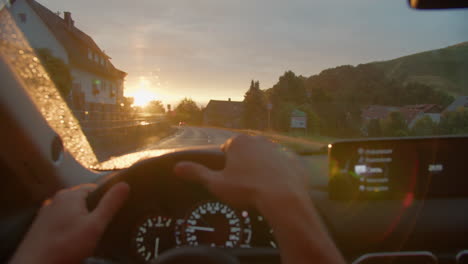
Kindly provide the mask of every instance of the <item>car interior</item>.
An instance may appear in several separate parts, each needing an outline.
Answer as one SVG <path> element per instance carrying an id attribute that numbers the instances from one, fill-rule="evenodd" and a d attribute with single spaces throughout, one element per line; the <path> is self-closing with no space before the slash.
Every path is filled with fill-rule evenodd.
<path id="1" fill-rule="evenodd" d="M 202 185 L 181 180 L 173 175 L 173 166 L 180 161 L 194 161 L 216 170 L 224 169 L 225 155 L 218 147 L 192 147 L 162 150 L 143 158 L 122 170 L 118 165 L 133 157 L 116 158 L 105 166 L 99 166 L 94 153 L 67 104 L 60 96 L 49 79 L 37 77 L 45 73 L 28 43 L 16 37 L 13 42 L 0 41 L 0 118 L 2 122 L 0 162 L 1 177 L 0 234 L 0 262 L 6 263 L 12 255 L 26 233 L 43 201 L 60 189 L 86 183 L 97 183 L 100 187 L 88 196 L 88 208 L 93 209 L 106 191 L 118 182 L 127 182 L 132 190 L 129 199 L 110 224 L 101 240 L 93 258 L 87 259 L 84 263 L 280 263 L 280 254 L 272 230 L 262 215 L 251 208 L 237 208 L 220 201 Z M 311 172 L 310 197 L 338 248 L 348 263 L 468 263 L 468 164 L 464 153 L 468 145 L 468 136 L 432 136 L 426 137 L 361 139 L 340 140 L 300 156 L 301 161 Z M 450 8 L 468 6 L 466 1 L 421 1 L 409 1 L 413 8 Z M 0 17 L 0 34 L 21 34 L 3 13 Z M 155 253 L 146 247 L 148 239 L 156 239 L 161 254 L 155 262 Z M 198 226 L 199 215 L 206 215 L 215 229 Z M 26 69 L 32 69 L 40 74 L 30 75 Z"/>

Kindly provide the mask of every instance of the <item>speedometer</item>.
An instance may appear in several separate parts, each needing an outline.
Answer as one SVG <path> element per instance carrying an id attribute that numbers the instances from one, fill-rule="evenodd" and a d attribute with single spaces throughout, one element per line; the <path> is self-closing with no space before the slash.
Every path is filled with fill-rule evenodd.
<path id="1" fill-rule="evenodd" d="M 230 248 L 238 246 L 241 240 L 241 222 L 235 211 L 228 206 L 219 202 L 205 202 L 205 203 L 198 205 L 188 216 L 186 220 L 185 233 L 185 240 L 188 245 L 193 246 L 206 245 L 214 247 L 223 247 Z"/>

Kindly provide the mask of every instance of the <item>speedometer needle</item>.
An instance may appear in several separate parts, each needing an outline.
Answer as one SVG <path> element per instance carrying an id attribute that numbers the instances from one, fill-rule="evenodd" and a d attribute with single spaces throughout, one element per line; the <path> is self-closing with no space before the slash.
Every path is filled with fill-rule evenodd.
<path id="1" fill-rule="evenodd" d="M 213 232 L 215 231 L 215 229 L 211 227 L 207 227 L 195 226 L 190 226 L 187 228 L 194 230 L 202 231 Z"/>
<path id="2" fill-rule="evenodd" d="M 155 241 L 154 257 L 155 260 L 158 256 L 159 246 L 159 237 L 157 237 Z"/>

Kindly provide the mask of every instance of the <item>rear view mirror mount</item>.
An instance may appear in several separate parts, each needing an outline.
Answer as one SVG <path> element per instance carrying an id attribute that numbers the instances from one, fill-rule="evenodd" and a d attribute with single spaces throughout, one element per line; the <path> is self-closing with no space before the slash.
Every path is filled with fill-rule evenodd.
<path id="1" fill-rule="evenodd" d="M 468 8 L 468 0 L 408 0 L 408 2 L 411 8 L 418 9 L 444 9 L 463 8 Z"/>

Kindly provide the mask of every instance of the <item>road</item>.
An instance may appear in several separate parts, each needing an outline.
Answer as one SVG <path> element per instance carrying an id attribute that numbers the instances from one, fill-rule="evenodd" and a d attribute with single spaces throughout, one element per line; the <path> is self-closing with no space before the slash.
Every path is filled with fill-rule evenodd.
<path id="1" fill-rule="evenodd" d="M 179 127 L 177 132 L 173 135 L 158 142 L 151 145 L 145 147 L 146 150 L 153 149 L 160 149 L 177 148 L 191 146 L 214 145 L 220 145 L 230 138 L 236 135 L 238 133 L 230 131 L 221 129 L 202 127 L 197 127 L 187 126 L 185 127 Z"/>

